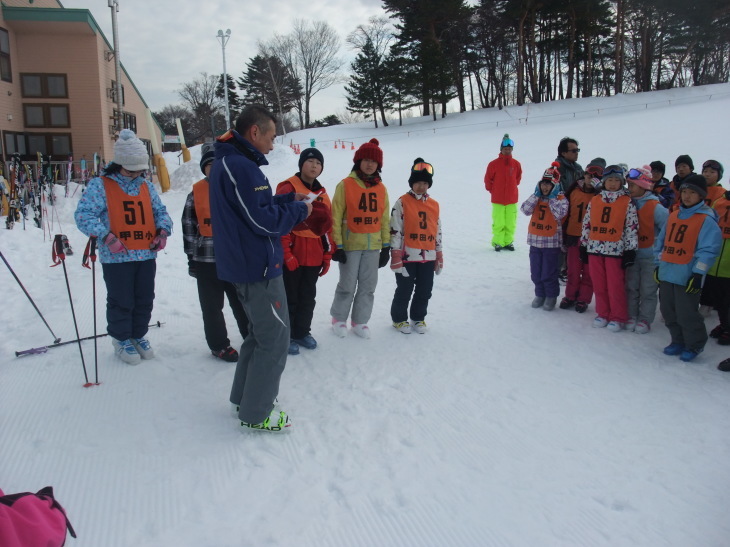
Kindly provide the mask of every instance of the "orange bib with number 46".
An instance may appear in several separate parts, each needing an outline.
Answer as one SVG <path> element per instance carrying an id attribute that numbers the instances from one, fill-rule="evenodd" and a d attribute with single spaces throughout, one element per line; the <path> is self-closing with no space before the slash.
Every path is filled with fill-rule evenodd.
<path id="1" fill-rule="evenodd" d="M 348 176 L 344 181 L 347 222 L 347 228 L 350 232 L 359 233 L 375 233 L 381 231 L 381 220 L 385 203 L 386 190 L 383 184 L 377 184 L 369 188 L 362 188 L 354 178 Z"/>
<path id="2" fill-rule="evenodd" d="M 110 229 L 124 244 L 128 250 L 148 250 L 156 232 L 154 217 L 149 191 L 146 183 L 141 184 L 139 196 L 131 196 L 124 192 L 118 183 L 112 179 L 103 176 L 110 224 Z"/>

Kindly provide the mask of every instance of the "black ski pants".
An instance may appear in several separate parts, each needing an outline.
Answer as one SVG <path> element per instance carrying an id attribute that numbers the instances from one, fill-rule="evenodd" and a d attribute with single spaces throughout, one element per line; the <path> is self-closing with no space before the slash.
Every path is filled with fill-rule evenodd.
<path id="1" fill-rule="evenodd" d="M 102 264 L 103 276 L 107 290 L 107 331 L 110 336 L 118 340 L 124 340 L 132 338 L 143 338 L 147 332 L 153 307 L 156 266 L 156 259 L 149 260 Z"/>
<path id="2" fill-rule="evenodd" d="M 195 268 L 198 293 L 203 319 L 204 331 L 207 344 L 211 350 L 216 351 L 227 348 L 230 344 L 223 309 L 225 296 L 228 301 L 241 335 L 245 339 L 248 334 L 248 319 L 237 294 L 236 287 L 231 283 L 219 280 L 217 274 L 215 263 L 195 261 Z"/>
<path id="3" fill-rule="evenodd" d="M 391 318 L 394 323 L 407 321 L 409 317 L 408 306 L 410 300 L 410 319 L 414 321 L 424 321 L 427 314 L 428 303 L 431 296 L 434 279 L 434 261 L 426 262 L 409 262 L 404 264 L 408 277 L 396 272 L 396 288 L 391 307 Z"/>
<path id="4" fill-rule="evenodd" d="M 322 266 L 299 266 L 295 271 L 284 270 L 283 274 L 284 282 L 287 297 L 292 339 L 300 339 L 310 334 L 313 315 L 316 302 L 316 285 Z"/>

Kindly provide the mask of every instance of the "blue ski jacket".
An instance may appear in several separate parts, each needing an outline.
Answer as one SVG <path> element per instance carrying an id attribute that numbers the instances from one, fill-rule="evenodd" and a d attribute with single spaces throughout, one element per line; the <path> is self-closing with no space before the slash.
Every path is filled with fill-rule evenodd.
<path id="1" fill-rule="evenodd" d="M 308 215 L 306 203 L 295 201 L 295 193 L 274 195 L 269 181 L 259 167 L 268 164 L 266 157 L 235 131 L 231 131 L 229 138 L 215 143 L 215 157 L 209 177 L 211 215 L 217 271 L 219 279 L 233 283 L 254 283 L 282 276 L 283 252 L 280 237 L 288 233 Z"/>
<path id="2" fill-rule="evenodd" d="M 661 254 L 664 243 L 667 224 L 664 225 L 655 241 L 654 248 L 655 262 L 659 268 L 659 280 L 675 284 L 685 286 L 693 273 L 706 274 L 719 254 L 722 242 L 721 230 L 718 225 L 716 212 L 702 201 L 697 204 L 688 208 L 680 206 L 678 215 L 680 219 L 685 219 L 695 214 L 701 214 L 706 216 L 701 227 L 693 257 L 688 264 L 676 264 L 662 261 Z"/>
<path id="3" fill-rule="evenodd" d="M 100 263 L 117 263 L 155 259 L 157 255 L 157 251 L 147 250 L 130 250 L 120 253 L 111 253 L 102 240 L 110 231 L 110 226 L 104 182 L 100 176 L 90 181 L 77 206 L 74 217 L 78 229 L 87 236 L 97 236 L 97 246 Z M 139 196 L 142 184 L 147 184 L 152 204 L 155 225 L 156 229 L 164 229 L 168 234 L 172 234 L 172 221 L 153 184 L 142 176 L 129 180 L 117 173 L 106 177 L 117 182 L 125 193 L 131 196 Z"/>

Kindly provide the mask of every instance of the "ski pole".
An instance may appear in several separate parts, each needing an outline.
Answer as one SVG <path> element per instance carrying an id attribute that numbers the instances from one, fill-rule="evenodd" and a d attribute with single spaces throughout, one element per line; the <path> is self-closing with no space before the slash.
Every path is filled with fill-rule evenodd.
<path id="1" fill-rule="evenodd" d="M 101 338 L 108 336 L 108 333 L 102 333 L 94 336 L 89 336 L 78 339 L 64 341 L 48 345 L 15 352 L 16 357 L 34 354 L 41 354 L 45 353 L 50 349 L 82 341 Z M 159 327 L 166 323 L 158 321 L 147 326 L 148 328 Z"/>
<path id="2" fill-rule="evenodd" d="M 35 303 L 10 265 L 0 250 L 0 256 L 21 288 L 48 329 L 51 333 L 54 338 L 54 344 L 58 344 L 62 338 L 57 337 L 47 322 Z"/>
<path id="3" fill-rule="evenodd" d="M 82 387 L 90 387 L 95 385 L 89 382 L 82 348 L 78 328 L 70 287 L 67 271 L 65 264 L 65 259 L 63 239 L 65 237 L 61 234 L 55 234 L 54 239 L 52 257 L 54 263 L 51 267 L 56 267 L 59 263 L 62 264 L 67 288 L 77 340 L 82 363 L 83 370 L 86 382 Z"/>
<path id="4" fill-rule="evenodd" d="M 82 266 L 89 268 L 88 263 L 91 259 L 92 281 L 93 311 L 94 352 L 95 378 L 95 384 L 99 385 L 98 376 L 98 347 L 97 324 L 96 320 L 97 316 L 96 305 L 95 270 L 95 265 L 97 256 L 96 251 L 97 237 L 92 235 L 90 237 L 83 255 Z"/>

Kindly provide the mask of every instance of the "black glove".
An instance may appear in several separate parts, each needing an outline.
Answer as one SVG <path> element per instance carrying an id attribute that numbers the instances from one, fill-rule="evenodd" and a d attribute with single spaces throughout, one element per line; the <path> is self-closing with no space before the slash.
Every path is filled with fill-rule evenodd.
<path id="1" fill-rule="evenodd" d="M 342 249 L 338 249 L 333 253 L 332 258 L 332 260 L 345 264 L 347 261 L 347 257 L 345 251 Z"/>
<path id="2" fill-rule="evenodd" d="M 686 286 L 686 293 L 694 295 L 700 293 L 702 289 L 702 284 L 704 276 L 698 273 L 693 273 L 688 282 Z"/>
<path id="3" fill-rule="evenodd" d="M 380 268 L 382 268 L 388 264 L 390 257 L 390 249 L 389 247 L 385 247 L 381 249 L 380 254 L 378 266 Z"/>
<path id="4" fill-rule="evenodd" d="M 583 264 L 588 264 L 588 255 L 587 248 L 583 246 L 582 245 L 579 249 L 579 253 L 580 259 Z"/>
<path id="5" fill-rule="evenodd" d="M 623 253 L 622 258 L 622 268 L 625 269 L 630 266 L 634 265 L 636 258 L 636 250 L 628 250 Z"/>
<path id="6" fill-rule="evenodd" d="M 659 267 L 657 267 L 654 269 L 654 273 L 653 275 L 654 279 L 657 284 L 660 284 L 659 271 Z"/>
<path id="7" fill-rule="evenodd" d="M 190 277 L 196 278 L 197 277 L 196 264 L 192 257 L 188 257 L 188 273 Z"/>

